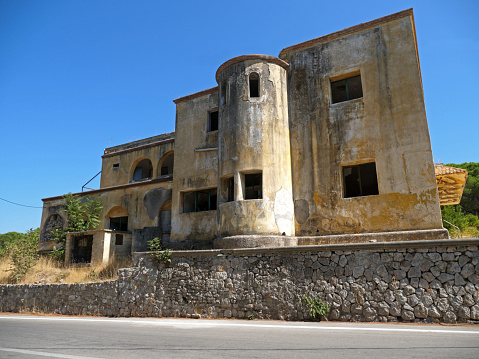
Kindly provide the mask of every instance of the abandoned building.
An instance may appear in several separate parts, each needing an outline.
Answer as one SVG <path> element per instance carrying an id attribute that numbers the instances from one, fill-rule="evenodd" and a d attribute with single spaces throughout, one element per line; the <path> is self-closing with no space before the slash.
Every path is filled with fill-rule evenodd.
<path id="1" fill-rule="evenodd" d="M 409 9 L 282 49 L 278 57 L 267 55 L 242 55 L 226 61 L 215 72 L 218 86 L 176 99 L 176 117 L 175 132 L 144 139 L 105 149 L 103 154 L 100 189 L 77 193 L 81 196 L 92 196 L 103 202 L 103 212 L 98 230 L 69 234 L 66 246 L 67 261 L 103 261 L 113 255 L 128 255 L 133 251 L 147 251 L 147 240 L 157 236 L 169 248 L 226 248 L 297 245 L 370 240 L 377 238 L 402 239 L 432 239 L 447 238 L 447 231 L 443 229 L 426 113 L 415 31 L 413 11 Z M 67 218 L 63 208 L 63 196 L 43 198 L 40 250 L 49 250 L 53 246 L 51 230 L 64 226 Z"/>

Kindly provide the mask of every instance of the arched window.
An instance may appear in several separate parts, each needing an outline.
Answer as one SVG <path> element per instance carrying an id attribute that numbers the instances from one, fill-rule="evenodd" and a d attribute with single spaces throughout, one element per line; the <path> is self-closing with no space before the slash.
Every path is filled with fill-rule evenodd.
<path id="1" fill-rule="evenodd" d="M 152 178 L 153 174 L 153 168 L 150 160 L 146 158 L 145 158 L 138 163 L 134 169 L 132 179 L 134 181 Z"/>
<path id="2" fill-rule="evenodd" d="M 111 208 L 107 215 L 107 217 L 109 224 L 109 229 L 114 230 L 123 231 L 127 231 L 128 229 L 128 213 L 124 207 L 120 206 L 116 206 L 112 208 Z"/>
<path id="3" fill-rule="evenodd" d="M 249 90 L 250 98 L 255 98 L 260 97 L 260 78 L 258 74 L 254 72 L 251 72 L 249 76 Z"/>
<path id="4" fill-rule="evenodd" d="M 173 152 L 169 152 L 162 157 L 159 162 L 158 171 L 158 175 L 160 176 L 173 175 L 174 163 L 174 154 Z"/>
<path id="5" fill-rule="evenodd" d="M 161 208 L 159 214 L 159 226 L 162 232 L 170 232 L 171 230 L 171 200 L 166 202 L 165 202 Z"/>

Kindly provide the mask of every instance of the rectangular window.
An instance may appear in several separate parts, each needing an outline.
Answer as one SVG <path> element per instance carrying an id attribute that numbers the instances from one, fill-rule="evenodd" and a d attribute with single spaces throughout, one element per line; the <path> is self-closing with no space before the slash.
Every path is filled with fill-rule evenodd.
<path id="1" fill-rule="evenodd" d="M 336 81 L 331 81 L 332 104 L 351 100 L 363 97 L 361 79 L 361 75 L 354 76 Z"/>
<path id="2" fill-rule="evenodd" d="M 118 169 L 120 164 L 118 163 L 114 163 L 112 167 L 114 169 Z"/>
<path id="3" fill-rule="evenodd" d="M 183 193 L 183 213 L 197 212 L 213 210 L 216 210 L 217 191 L 216 187 L 212 189 L 208 189 L 190 192 Z"/>
<path id="4" fill-rule="evenodd" d="M 245 190 L 244 197 L 245 200 L 254 199 L 262 199 L 262 173 L 257 173 L 253 174 L 245 174 L 244 177 L 244 186 Z"/>
<path id="5" fill-rule="evenodd" d="M 110 224 L 109 229 L 112 230 L 124 231 L 128 231 L 128 216 L 124 216 L 126 217 L 116 217 L 110 218 Z"/>
<path id="6" fill-rule="evenodd" d="M 116 234 L 115 237 L 115 245 L 123 245 L 123 234 Z"/>
<path id="7" fill-rule="evenodd" d="M 232 177 L 227 179 L 227 202 L 235 201 L 234 200 L 234 177 Z"/>
<path id="8" fill-rule="evenodd" d="M 375 162 L 352 166 L 347 166 L 343 167 L 343 180 L 344 198 L 349 198 L 353 197 L 375 195 L 379 194 L 376 167 Z"/>
<path id="9" fill-rule="evenodd" d="M 208 112 L 208 132 L 217 131 L 218 129 L 218 117 L 219 119 L 218 113 L 219 113 L 217 109 L 216 111 L 214 111 Z"/>

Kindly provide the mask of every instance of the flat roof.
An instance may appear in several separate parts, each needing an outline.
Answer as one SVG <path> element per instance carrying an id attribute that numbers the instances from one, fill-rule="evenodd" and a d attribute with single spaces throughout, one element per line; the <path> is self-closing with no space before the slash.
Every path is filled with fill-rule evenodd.
<path id="1" fill-rule="evenodd" d="M 367 22 L 356 25 L 333 33 L 323 36 L 319 37 L 294 45 L 285 48 L 281 51 L 279 55 L 280 57 L 292 52 L 308 48 L 320 43 L 328 41 L 370 28 L 390 21 L 409 16 L 413 16 L 413 10 L 414 9 L 410 8 L 405 10 L 389 15 Z"/>
<path id="2" fill-rule="evenodd" d="M 218 92 L 218 86 L 211 88 L 194 93 L 186 96 L 175 99 L 172 101 L 176 104 L 187 101 L 197 98 L 201 97 L 214 93 Z"/>

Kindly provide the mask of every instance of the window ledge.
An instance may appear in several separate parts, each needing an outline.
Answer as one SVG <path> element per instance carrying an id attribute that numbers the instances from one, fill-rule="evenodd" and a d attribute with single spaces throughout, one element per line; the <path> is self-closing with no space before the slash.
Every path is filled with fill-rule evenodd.
<path id="1" fill-rule="evenodd" d="M 218 150 L 218 147 L 212 147 L 208 148 L 198 148 L 193 151 L 197 152 L 201 152 L 216 151 Z"/>

